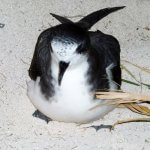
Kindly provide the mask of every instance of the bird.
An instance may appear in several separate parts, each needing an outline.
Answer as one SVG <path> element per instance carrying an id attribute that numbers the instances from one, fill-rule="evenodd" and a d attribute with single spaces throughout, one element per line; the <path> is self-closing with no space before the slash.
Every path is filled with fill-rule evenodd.
<path id="1" fill-rule="evenodd" d="M 110 7 L 98 10 L 91 13 L 81 19 L 77 22 L 74 22 L 67 18 L 51 13 L 52 16 L 58 20 L 60 24 L 47 29 L 40 34 L 37 41 L 34 52 L 30 67 L 28 71 L 31 79 L 27 84 L 27 95 L 37 110 L 33 114 L 33 116 L 43 119 L 46 121 L 53 120 L 62 122 L 81 123 L 88 123 L 100 119 L 115 108 L 115 106 L 103 105 L 104 101 L 99 99 L 96 99 L 95 92 L 99 90 L 106 91 L 119 90 L 121 86 L 120 50 L 120 45 L 118 40 L 114 36 L 106 34 L 99 30 L 95 31 L 89 31 L 93 25 L 106 16 L 116 11 L 123 9 L 126 6 L 120 6 L 118 7 Z M 103 104 L 94 109 L 90 109 L 100 104 Z"/>

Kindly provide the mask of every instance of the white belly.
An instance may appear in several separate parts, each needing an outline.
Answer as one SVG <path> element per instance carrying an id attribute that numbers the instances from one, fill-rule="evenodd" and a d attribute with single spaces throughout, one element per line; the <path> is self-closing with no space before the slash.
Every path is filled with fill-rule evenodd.
<path id="1" fill-rule="evenodd" d="M 36 82 L 32 80 L 28 83 L 28 93 L 27 91 L 28 96 L 32 103 L 37 109 L 50 118 L 54 120 L 66 122 L 69 122 L 84 123 L 96 120 L 102 117 L 106 114 L 113 109 L 113 107 L 107 106 L 102 106 L 97 108 L 93 110 L 89 110 L 93 107 L 102 102 L 100 101 L 102 100 L 97 100 L 93 99 L 94 93 L 90 93 L 90 87 L 87 83 L 86 72 L 87 74 L 87 62 L 83 62 L 79 67 L 73 68 L 67 68 L 67 69 L 63 77 L 61 84 L 61 86 L 58 85 L 57 79 L 58 71 L 55 65 L 52 66 L 52 71 L 54 79 L 53 82 L 55 90 L 55 93 L 53 97 L 49 98 L 49 100 L 46 100 L 46 99 L 41 92 L 39 84 L 40 78 L 37 78 Z"/>

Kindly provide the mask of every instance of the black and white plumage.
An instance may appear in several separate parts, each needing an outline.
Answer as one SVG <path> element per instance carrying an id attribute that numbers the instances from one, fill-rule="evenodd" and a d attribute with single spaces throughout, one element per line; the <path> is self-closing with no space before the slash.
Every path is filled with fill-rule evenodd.
<path id="1" fill-rule="evenodd" d="M 68 122 L 84 123 L 96 120 L 102 117 L 115 107 L 109 106 L 102 106 L 93 110 L 89 109 L 99 104 L 103 101 L 95 99 L 95 90 L 115 90 L 120 88 L 121 82 L 120 55 L 120 46 L 118 41 L 113 36 L 104 34 L 100 31 L 92 32 L 94 31 L 88 31 L 95 23 L 104 17 L 111 13 L 123 8 L 125 7 L 115 7 L 113 8 L 106 8 L 95 12 L 88 15 L 82 19 L 78 22 L 74 23 L 66 18 L 53 14 L 51 15 L 61 22 L 61 24 L 54 27 L 48 29 L 40 34 L 36 45 L 34 54 L 29 71 L 29 75 L 31 79 L 31 81 L 27 83 L 28 87 L 27 92 L 29 98 L 35 107 L 41 112 L 45 115 L 53 120 Z"/>

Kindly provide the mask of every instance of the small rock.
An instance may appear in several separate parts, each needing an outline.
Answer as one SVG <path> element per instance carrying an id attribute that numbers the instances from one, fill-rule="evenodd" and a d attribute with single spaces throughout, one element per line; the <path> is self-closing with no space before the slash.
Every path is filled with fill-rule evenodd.
<path id="1" fill-rule="evenodd" d="M 150 141 L 146 139 L 145 140 L 146 143 L 150 143 Z"/>
<path id="2" fill-rule="evenodd" d="M 0 28 L 4 28 L 5 24 L 1 23 L 0 24 Z"/>

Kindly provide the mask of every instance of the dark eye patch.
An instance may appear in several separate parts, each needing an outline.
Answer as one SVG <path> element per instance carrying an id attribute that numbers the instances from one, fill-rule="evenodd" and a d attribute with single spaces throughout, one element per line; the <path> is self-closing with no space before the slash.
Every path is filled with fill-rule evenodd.
<path id="1" fill-rule="evenodd" d="M 76 51 L 76 52 L 80 54 L 86 52 L 87 50 L 87 48 L 85 43 L 81 43 L 78 47 Z"/>

